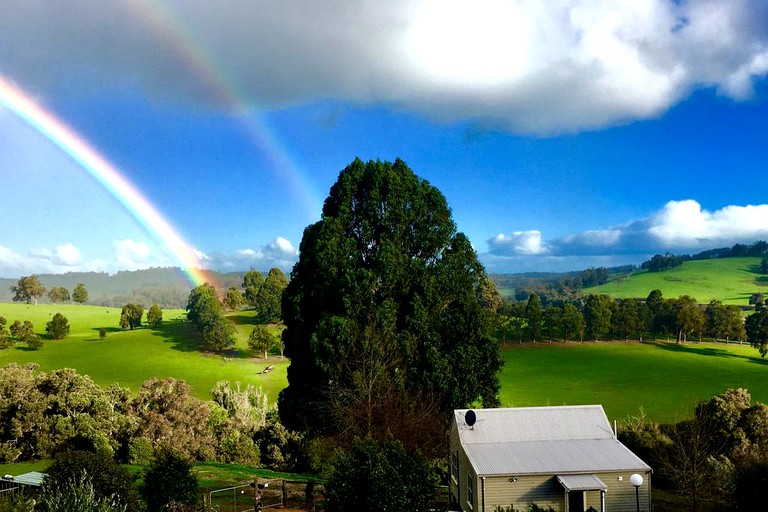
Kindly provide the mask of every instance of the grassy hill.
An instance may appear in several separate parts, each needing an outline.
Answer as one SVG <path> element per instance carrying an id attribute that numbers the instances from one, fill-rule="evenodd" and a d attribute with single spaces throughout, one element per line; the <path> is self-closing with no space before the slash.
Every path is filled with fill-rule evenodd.
<path id="1" fill-rule="evenodd" d="M 684 262 L 681 266 L 661 272 L 652 273 L 644 271 L 636 273 L 627 278 L 584 290 L 585 294 L 598 292 L 620 298 L 645 298 L 653 289 L 660 289 L 665 298 L 675 298 L 682 295 L 690 295 L 702 303 L 707 303 L 716 298 L 726 304 L 747 305 L 750 295 L 759 292 L 768 293 L 768 276 L 758 274 L 760 258 L 754 257 L 727 258 L 691 261 Z"/>
<path id="2" fill-rule="evenodd" d="M 143 328 L 132 331 L 121 331 L 118 326 L 121 309 L 92 306 L 42 304 L 38 305 L 0 303 L 0 316 L 7 318 L 9 326 L 14 320 L 30 320 L 45 343 L 39 351 L 32 351 L 21 345 L 0 352 L 0 366 L 11 362 L 39 364 L 41 370 L 46 371 L 66 367 L 74 368 L 80 373 L 89 375 L 99 385 L 108 385 L 115 382 L 136 392 L 144 381 L 152 377 L 174 377 L 184 380 L 193 387 L 197 398 L 208 399 L 210 390 L 218 380 L 237 381 L 262 386 L 272 402 L 276 401 L 278 391 L 287 385 L 286 372 L 288 361 L 270 357 L 269 363 L 275 365 L 275 370 L 265 375 L 256 374 L 268 364 L 247 348 L 247 335 L 254 324 L 252 312 L 240 312 L 232 316 L 238 327 L 238 343 L 234 349 L 223 355 L 205 354 L 197 351 L 195 344 L 198 334 L 191 325 L 184 321 L 184 310 L 163 310 L 164 322 L 158 329 Z M 68 318 L 71 328 L 71 334 L 63 340 L 45 339 L 45 324 L 58 311 Z M 107 328 L 107 336 L 101 341 L 98 335 L 99 327 Z"/>

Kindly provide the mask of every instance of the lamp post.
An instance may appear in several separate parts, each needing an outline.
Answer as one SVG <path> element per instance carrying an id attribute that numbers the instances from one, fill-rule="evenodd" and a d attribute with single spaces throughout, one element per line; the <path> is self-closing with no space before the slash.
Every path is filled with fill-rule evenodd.
<path id="1" fill-rule="evenodd" d="M 630 476 L 630 481 L 633 486 L 635 486 L 636 492 L 636 496 L 637 512 L 640 512 L 639 495 L 639 488 L 643 483 L 643 477 L 639 474 L 635 473 Z"/>

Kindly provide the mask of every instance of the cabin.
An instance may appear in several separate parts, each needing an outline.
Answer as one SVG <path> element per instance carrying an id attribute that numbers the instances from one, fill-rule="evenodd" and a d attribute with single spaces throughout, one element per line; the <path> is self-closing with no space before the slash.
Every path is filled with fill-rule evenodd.
<path id="1" fill-rule="evenodd" d="M 651 510 L 651 468 L 618 440 L 601 405 L 537 407 L 455 410 L 450 428 L 449 497 L 451 510 L 470 512 L 525 512 L 531 504 L 561 512 L 631 512 Z"/>

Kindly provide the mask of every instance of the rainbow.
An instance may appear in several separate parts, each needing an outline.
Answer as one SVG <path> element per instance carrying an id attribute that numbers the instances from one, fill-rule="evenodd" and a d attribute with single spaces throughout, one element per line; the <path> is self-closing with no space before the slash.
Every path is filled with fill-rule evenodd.
<path id="1" fill-rule="evenodd" d="M 165 218 L 160 213 L 122 174 L 69 127 L 38 105 L 20 90 L 0 76 L 0 103 L 38 131 L 73 159 L 105 188 L 118 199 L 139 222 L 160 244 L 165 246 L 177 260 L 193 286 L 197 286 L 207 281 L 200 260 L 194 249 L 188 245 Z"/>
<path id="2" fill-rule="evenodd" d="M 237 81 L 218 62 L 214 54 L 200 38 L 196 37 L 193 31 L 181 22 L 182 17 L 168 5 L 160 0 L 137 0 L 126 4 L 127 9 L 132 10 L 134 17 L 159 39 L 163 41 L 164 48 L 174 53 L 180 62 L 184 63 L 189 71 L 199 78 L 207 93 L 216 104 L 238 121 L 253 146 L 270 161 L 271 165 L 268 170 L 274 173 L 276 177 L 285 183 L 285 188 L 293 194 L 299 204 L 303 206 L 307 222 L 316 222 L 319 218 L 323 199 L 310 187 L 309 182 L 294 161 L 286 145 L 258 112 L 253 112 L 249 107 L 246 93 L 238 86 Z"/>

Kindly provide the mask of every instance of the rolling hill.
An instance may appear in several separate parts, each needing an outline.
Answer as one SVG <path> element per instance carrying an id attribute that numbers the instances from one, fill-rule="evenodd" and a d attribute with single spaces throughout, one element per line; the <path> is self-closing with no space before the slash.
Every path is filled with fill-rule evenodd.
<path id="1" fill-rule="evenodd" d="M 582 290 L 586 294 L 598 292 L 618 298 L 645 298 L 653 289 L 660 289 L 665 298 L 675 298 L 682 295 L 690 295 L 700 303 L 707 303 L 714 299 L 720 300 L 725 304 L 747 306 L 751 294 L 760 292 L 768 294 L 768 276 L 762 275 L 758 272 L 760 261 L 760 257 L 740 257 L 687 261 L 678 267 L 660 272 L 639 271 L 626 278 L 612 281 L 603 285 Z"/>

